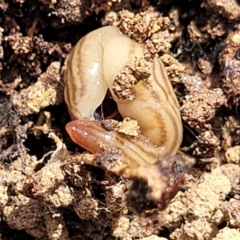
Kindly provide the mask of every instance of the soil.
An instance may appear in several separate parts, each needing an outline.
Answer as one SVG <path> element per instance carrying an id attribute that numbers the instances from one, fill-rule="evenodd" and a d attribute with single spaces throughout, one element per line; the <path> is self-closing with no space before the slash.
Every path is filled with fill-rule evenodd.
<path id="1" fill-rule="evenodd" d="M 52 0 L 0 0 L 0 206 L 0 240 L 35 239 L 65 240 L 86 239 L 118 239 L 201 240 L 240 239 L 240 184 L 240 106 L 240 3 L 234 0 L 181 0 Z M 121 174 L 116 174 L 104 163 L 121 159 L 121 151 L 106 149 L 101 157 L 89 153 L 72 142 L 64 127 L 70 120 L 64 101 L 63 91 L 64 89 L 63 76 L 65 61 L 72 48 L 81 37 L 93 30 L 106 25 L 114 25 L 131 38 L 140 43 L 145 45 L 151 55 L 160 57 L 166 69 L 179 103 L 183 122 L 184 136 L 180 150 L 187 160 L 176 155 L 177 167 L 165 157 L 162 161 L 160 168 L 173 176 L 172 181 L 178 184 L 178 192 L 173 194 L 169 186 L 168 204 L 161 207 L 150 204 L 146 210 L 137 211 L 130 203 L 132 195 L 139 199 L 138 203 L 144 205 L 144 196 L 148 190 L 144 182 L 124 178 Z M 95 117 L 100 120 L 103 115 L 109 117 L 103 124 L 110 131 L 115 128 L 120 132 L 135 136 L 139 135 L 139 125 L 131 119 L 118 123 L 121 118 L 117 112 L 117 107 L 108 93 L 103 103 L 96 112 Z M 177 181 L 177 171 L 167 171 L 168 164 L 183 171 L 184 181 Z M 194 166 L 186 170 L 181 162 L 187 161 L 192 164 L 194 158 Z M 146 175 L 144 168 L 141 175 Z"/>

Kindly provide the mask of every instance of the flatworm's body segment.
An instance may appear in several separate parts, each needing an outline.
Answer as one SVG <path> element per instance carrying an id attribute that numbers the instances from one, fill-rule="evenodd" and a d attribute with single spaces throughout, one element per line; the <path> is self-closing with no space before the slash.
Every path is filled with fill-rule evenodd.
<path id="1" fill-rule="evenodd" d="M 100 121 L 90 121 L 87 119 L 80 120 L 75 120 L 67 124 L 66 128 L 71 137 L 74 141 L 85 149 L 91 152 L 97 153 L 101 153 L 102 149 L 100 147 L 101 144 L 110 147 L 119 149 L 126 158 L 132 167 L 134 165 L 139 166 L 145 163 L 154 164 L 159 157 L 159 147 L 153 145 L 146 137 L 142 136 L 136 141 L 124 137 L 123 135 L 119 134 L 115 131 L 106 131 L 101 125 Z"/>
<path id="2" fill-rule="evenodd" d="M 139 212 L 157 207 L 162 210 L 178 190 L 179 184 L 183 182 L 185 173 L 191 168 L 195 160 L 184 155 L 175 155 L 182 141 L 182 126 L 178 102 L 172 88 L 161 60 L 156 58 L 151 61 L 144 58 L 146 51 L 144 47 L 125 36 L 116 27 L 104 27 L 90 33 L 81 39 L 73 49 L 69 56 L 65 76 L 65 99 L 70 115 L 75 120 L 67 124 L 66 129 L 74 142 L 91 152 L 97 154 L 93 164 L 101 167 L 133 180 L 129 190 L 127 201 L 130 208 Z M 92 120 L 94 111 L 102 102 L 106 93 L 108 88 L 118 106 L 119 111 L 123 117 L 129 117 L 137 121 L 140 127 L 141 133 L 137 138 L 126 136 L 115 131 L 108 131 L 104 129 L 99 121 Z M 121 75 L 127 79 L 127 89 L 123 95 Z M 130 69 L 130 77 L 127 75 Z M 147 71 L 143 68 L 147 66 Z"/>
<path id="3" fill-rule="evenodd" d="M 116 77 L 128 64 L 136 59 L 144 58 L 145 48 L 124 35 L 115 27 L 110 26 L 101 28 L 90 33 L 81 39 L 73 49 L 69 57 L 67 64 L 67 69 L 65 75 L 65 100 L 70 114 L 73 119 L 93 118 L 93 113 L 103 100 L 107 90 L 110 89 L 112 95 L 118 106 L 118 110 L 123 117 L 129 117 L 138 121 L 141 128 L 141 133 L 144 137 L 139 140 L 139 148 L 142 148 L 140 152 L 145 153 L 144 157 L 146 162 L 152 163 L 157 160 L 155 156 L 175 155 L 182 141 L 182 125 L 180 115 L 178 102 L 172 88 L 163 65 L 159 58 L 155 58 L 151 64 L 151 74 L 148 80 L 148 84 L 141 80 L 130 88 L 134 98 L 133 100 L 125 99 L 121 99 L 113 92 L 113 84 Z M 87 146 L 83 143 L 81 138 L 87 139 L 77 130 L 78 126 L 76 122 L 68 125 L 67 129 L 73 140 L 91 152 L 95 152 L 95 148 L 90 142 Z M 103 129 L 101 131 L 97 122 L 88 123 L 92 125 L 96 124 L 96 131 L 90 133 L 96 136 L 101 136 Z M 151 156 L 147 154 L 149 148 L 149 152 L 155 152 Z M 146 146 L 148 139 L 151 142 Z M 122 143 L 115 141 L 116 145 Z M 106 131 L 105 135 L 111 134 Z M 79 135 L 73 133 L 75 130 Z M 70 132 L 71 126 L 73 128 Z"/>
<path id="4" fill-rule="evenodd" d="M 143 50 L 142 46 L 131 40 L 120 32 L 116 27 L 104 27 L 88 34 L 78 42 L 71 52 L 68 60 L 65 78 L 65 100 L 67 104 L 70 115 L 75 119 L 80 119 L 84 117 L 91 118 L 95 110 L 102 102 L 109 86 L 111 86 L 116 76 L 129 62 L 129 55 L 134 60 L 134 56 L 139 57 L 143 56 Z"/>

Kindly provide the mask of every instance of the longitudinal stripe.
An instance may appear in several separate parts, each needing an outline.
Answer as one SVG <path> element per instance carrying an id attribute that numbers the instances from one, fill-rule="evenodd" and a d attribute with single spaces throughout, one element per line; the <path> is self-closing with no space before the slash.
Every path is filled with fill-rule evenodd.
<path id="1" fill-rule="evenodd" d="M 166 101 L 168 101 L 168 107 L 158 114 L 158 118 L 162 119 L 161 120 L 161 124 L 163 124 L 163 126 L 167 127 L 171 126 L 173 128 L 172 131 L 166 131 L 168 132 L 168 137 L 167 135 L 165 141 L 170 143 L 168 147 L 168 152 L 166 152 L 166 154 L 170 154 L 172 152 L 177 148 L 176 143 L 176 142 L 181 141 L 181 134 L 182 130 L 180 113 L 179 110 L 179 106 L 174 93 L 162 64 L 158 61 L 154 61 L 157 62 L 158 66 L 157 67 L 154 63 L 153 66 L 153 75 L 154 79 L 158 79 L 156 75 L 159 72 L 155 69 L 159 68 L 161 72 L 161 77 L 162 75 L 161 81 L 154 81 L 154 84 L 158 85 L 157 86 L 156 91 L 156 99 L 157 97 L 159 102 Z M 174 138 L 177 140 L 175 141 L 168 141 L 167 138 Z M 169 136 L 172 132 L 176 133 L 172 136 Z M 171 123 L 172 124 L 169 124 L 168 117 Z"/>
<path id="2" fill-rule="evenodd" d="M 74 90 L 75 83 L 78 82 L 75 76 L 76 76 L 76 73 L 74 69 L 73 70 L 74 65 L 72 63 L 76 61 L 74 58 L 76 56 L 73 56 L 79 53 L 76 51 L 72 51 L 69 57 L 67 65 L 68 66 L 67 68 L 66 77 L 67 79 L 66 84 L 68 99 L 67 97 L 68 104 L 72 112 L 75 108 L 76 104 L 76 100 L 74 94 L 75 91 Z M 79 81 L 80 83 L 80 80 Z"/>
<path id="3" fill-rule="evenodd" d="M 159 61 L 157 61 L 157 62 L 158 66 L 161 71 L 161 81 L 155 81 L 155 82 L 162 91 L 164 93 L 164 97 L 168 100 L 168 103 L 172 106 L 172 110 L 175 112 L 175 116 L 179 118 L 180 115 L 179 110 L 179 106 L 174 93 L 171 85 L 165 70 L 163 67 L 162 63 Z M 153 74 L 155 79 L 157 79 L 160 77 L 156 76 L 156 68 L 155 64 L 153 64 Z M 166 88 L 169 91 L 167 92 L 166 93 Z M 156 61 L 154 62 L 155 63 Z M 161 96 L 160 97 L 161 99 Z"/>
<path id="4" fill-rule="evenodd" d="M 124 155 L 136 164 L 149 163 L 154 163 L 159 156 L 172 155 L 176 153 L 181 143 L 182 135 L 182 126 L 179 105 L 164 67 L 160 59 L 155 58 L 150 67 L 152 73 L 149 79 L 149 85 L 141 81 L 132 87 L 135 98 L 131 101 L 119 99 L 115 94 L 112 87 L 114 79 L 122 71 L 126 66 L 144 58 L 145 48 L 119 32 L 117 28 L 108 26 L 94 31 L 82 38 L 72 50 L 69 56 L 65 78 L 65 100 L 67 104 L 70 115 L 74 118 L 81 119 L 84 117 L 90 118 L 95 110 L 102 102 L 108 86 L 119 109 L 123 117 L 130 117 L 137 120 L 140 126 L 142 133 L 145 137 L 141 136 L 138 140 L 134 141 L 120 134 L 116 134 L 116 137 L 109 142 L 102 136 L 103 143 L 116 147 L 123 151 Z M 102 129 L 96 128 L 92 136 L 98 137 L 98 134 L 108 134 Z M 87 137 L 82 136 L 79 142 L 88 149 L 91 150 L 91 146 L 84 143 Z M 93 142 L 95 151 L 97 142 Z M 148 137 L 150 141 L 146 143 Z"/>

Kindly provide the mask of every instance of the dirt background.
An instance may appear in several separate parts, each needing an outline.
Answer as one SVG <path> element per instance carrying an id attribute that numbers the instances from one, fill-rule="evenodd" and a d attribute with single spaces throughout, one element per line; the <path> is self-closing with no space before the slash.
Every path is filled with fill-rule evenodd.
<path id="1" fill-rule="evenodd" d="M 240 1 L 206 0 L 187 1 L 169 0 L 150 1 L 112 0 L 69 0 L 36 1 L 24 0 L 12 1 L 0 0 L 0 200 L 0 239 L 6 240 L 21 239 L 154 239 L 221 240 L 240 239 L 240 190 L 239 186 L 240 174 L 240 123 L 239 119 L 240 75 Z M 185 183 L 181 185 L 178 193 L 163 211 L 156 209 L 139 214 L 135 214 L 129 210 L 126 201 L 130 181 L 93 165 L 95 156 L 85 152 L 71 141 L 65 130 L 65 124 L 70 121 L 63 97 L 63 85 L 62 73 L 67 55 L 76 42 L 87 33 L 104 25 L 113 25 L 119 27 L 123 32 L 136 41 L 145 45 L 151 54 L 158 54 L 164 63 L 180 105 L 184 129 L 184 139 L 180 150 L 196 159 L 196 165 L 185 175 Z M 97 113 L 109 116 L 116 110 L 116 106 L 108 96 Z"/>

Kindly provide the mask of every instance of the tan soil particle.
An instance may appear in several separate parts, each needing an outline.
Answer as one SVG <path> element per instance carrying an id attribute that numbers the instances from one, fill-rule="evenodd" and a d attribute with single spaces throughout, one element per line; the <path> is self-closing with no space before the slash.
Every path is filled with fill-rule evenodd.
<path id="1" fill-rule="evenodd" d="M 103 145 L 100 146 L 104 152 L 96 155 L 96 160 L 93 161 L 97 163 L 96 164 L 97 166 L 112 172 L 118 172 L 118 169 L 122 169 L 121 168 L 124 164 L 124 157 L 122 153 L 119 149 L 113 148 Z"/>
<path id="2" fill-rule="evenodd" d="M 38 221 L 44 212 L 40 209 L 44 209 L 44 206 L 37 201 L 35 200 L 30 199 L 20 194 L 17 196 L 12 198 L 11 200 L 12 204 L 4 207 L 3 212 L 4 219 L 5 219 L 12 228 L 20 230 L 25 229 L 36 227 L 38 223 Z"/>
<path id="3" fill-rule="evenodd" d="M 211 15 L 206 16 L 206 20 L 207 19 L 205 24 L 201 26 L 198 25 L 199 22 L 201 22 L 201 16 L 197 15 L 194 20 L 191 21 L 187 28 L 190 38 L 198 41 L 202 43 L 206 43 L 212 39 L 215 39 L 222 36 L 226 33 L 226 21 L 225 19 L 220 17 L 216 18 L 215 15 L 209 14 Z"/>
<path id="4" fill-rule="evenodd" d="M 240 88 L 239 81 L 240 75 L 239 71 L 240 67 L 240 59 L 238 55 L 239 54 L 240 34 L 240 25 L 238 25 L 238 28 L 234 31 L 229 33 L 229 34 L 226 40 L 227 45 L 226 46 L 219 55 L 219 63 L 223 71 L 223 89 L 226 94 L 229 100 L 229 98 L 233 97 L 233 98 L 236 103 L 239 99 L 240 93 Z"/>
<path id="5" fill-rule="evenodd" d="M 126 118 L 122 121 L 124 122 L 119 122 L 116 128 L 115 129 L 117 132 L 122 133 L 123 133 L 130 136 L 137 137 L 140 133 L 140 126 L 139 126 L 137 121 L 129 118 Z"/>
<path id="6" fill-rule="evenodd" d="M 157 11 L 151 7 L 147 7 L 143 12 L 135 13 L 128 10 L 123 10 L 118 13 L 118 18 L 114 17 L 109 19 L 109 15 L 106 16 L 109 24 L 118 26 L 121 30 L 123 32 L 133 39 L 140 43 L 145 43 L 150 53 L 154 55 L 159 52 L 168 52 L 171 46 L 171 43 L 181 36 L 182 32 L 181 26 L 178 20 L 179 12 L 176 8 L 172 8 L 169 13 L 170 16 L 164 17 Z M 110 22 L 111 19 L 114 22 Z"/>
<path id="7" fill-rule="evenodd" d="M 226 21 L 225 19 L 220 17 L 218 18 L 217 18 L 213 15 L 211 13 L 207 21 L 206 25 L 205 25 L 200 28 L 202 32 L 207 33 L 210 37 L 210 39 L 215 39 L 219 37 L 222 37 L 226 32 Z"/>
<path id="8" fill-rule="evenodd" d="M 228 163 L 234 163 L 239 164 L 240 160 L 240 146 L 233 146 L 235 147 L 228 148 L 226 152 L 225 151 L 225 156 Z"/>
<path id="9" fill-rule="evenodd" d="M 72 202 L 74 198 L 71 191 L 68 186 L 65 185 L 63 181 L 65 176 L 61 168 L 62 164 L 61 162 L 54 162 L 44 167 L 39 171 L 31 176 L 31 180 L 26 182 L 24 188 L 26 189 L 25 194 L 34 198 L 42 200 L 57 207 L 60 206 L 69 206 Z"/>
<path id="10" fill-rule="evenodd" d="M 116 77 L 113 83 L 113 87 L 112 88 L 117 97 L 121 99 L 127 99 L 132 101 L 135 97 L 133 91 L 132 93 L 131 88 L 134 84 L 135 86 L 139 81 L 143 81 L 148 84 L 149 82 L 149 77 L 151 76 L 150 67 L 151 66 L 150 61 L 147 60 L 143 58 L 135 58 L 133 62 L 128 64 Z"/>
<path id="11" fill-rule="evenodd" d="M 76 213 L 80 219 L 88 220 L 92 219 L 97 218 L 99 213 L 98 208 L 98 203 L 95 199 L 94 200 L 90 194 L 88 197 L 86 195 L 84 198 L 77 200 L 76 201 L 74 205 L 74 209 Z"/>
<path id="12" fill-rule="evenodd" d="M 108 131 L 112 131 L 116 128 L 119 123 L 119 122 L 113 119 L 105 119 L 107 120 L 103 120 L 101 123 L 101 124 L 105 130 L 106 129 Z"/>
<path id="13" fill-rule="evenodd" d="M 90 0 L 92 1 L 86 0 L 76 0 L 72 1 L 60 0 L 58 1 L 54 0 L 48 1 L 44 0 L 40 0 L 45 4 L 47 4 L 50 9 L 53 9 L 52 14 L 57 16 L 61 18 L 63 22 L 64 21 L 74 24 L 78 24 L 82 22 L 83 22 L 86 17 L 95 13 L 97 14 L 102 11 L 106 12 L 111 9 L 115 2 L 119 2 L 119 5 L 124 5 L 123 1 L 109 0 Z"/>
<path id="14" fill-rule="evenodd" d="M 198 61 L 198 66 L 200 70 L 202 73 L 207 75 L 211 74 L 213 66 L 212 66 L 211 62 L 201 58 L 199 58 Z"/>
<path id="15" fill-rule="evenodd" d="M 38 113 L 41 109 L 51 105 L 57 105 L 63 101 L 63 89 L 60 82 L 60 62 L 53 62 L 49 67 L 46 72 L 41 75 L 36 83 L 26 89 L 23 89 L 20 94 L 16 92 L 12 94 L 12 100 L 20 115 L 27 115 L 35 113 Z"/>
<path id="16" fill-rule="evenodd" d="M 31 38 L 27 37 L 22 37 L 24 36 L 20 33 L 16 33 L 16 34 L 11 36 L 7 36 L 5 39 L 5 41 L 8 41 L 11 46 L 13 50 L 16 55 L 25 54 L 26 54 L 30 52 L 32 47 L 33 47 L 33 43 Z"/>
<path id="17" fill-rule="evenodd" d="M 221 149 L 220 145 L 220 141 L 218 137 L 215 135 L 213 131 L 207 131 L 200 133 L 198 137 L 197 136 L 197 141 L 196 141 L 198 145 L 193 152 L 195 156 L 200 156 L 206 158 L 214 156 L 216 152 L 220 150 Z M 204 146 L 208 146 L 207 148 Z"/>
<path id="18" fill-rule="evenodd" d="M 223 201 L 227 195 L 231 190 L 231 179 L 226 176 L 223 168 L 216 168 L 210 173 L 204 173 L 198 181 L 195 184 L 192 188 L 188 189 L 184 194 L 179 193 L 176 197 L 162 213 L 160 213 L 159 217 L 161 220 L 163 226 L 172 225 L 172 223 L 167 222 L 172 219 L 168 215 L 180 214 L 174 216 L 175 223 L 179 217 L 185 217 L 185 223 L 182 227 L 179 221 L 179 226 L 171 235 L 171 239 L 179 239 L 181 236 L 185 239 L 212 239 L 218 232 L 217 224 L 218 226 L 219 221 L 216 222 L 217 226 L 213 221 L 215 211 L 221 207 Z M 240 168 L 233 165 L 228 165 L 229 170 L 236 172 L 238 175 L 240 172 Z"/>
<path id="19" fill-rule="evenodd" d="M 36 227 L 27 229 L 26 230 L 27 233 L 36 239 L 45 239 L 49 236 L 47 236 L 47 232 L 46 228 L 45 223 L 44 221 L 40 220 L 37 225 Z"/>
<path id="20" fill-rule="evenodd" d="M 189 24 L 187 29 L 191 39 L 196 39 L 200 41 L 201 42 L 206 42 L 209 38 L 208 34 L 206 33 L 202 33 L 200 29 L 197 26 L 195 22 L 196 21 L 191 21 L 190 24 Z"/>
<path id="21" fill-rule="evenodd" d="M 222 142 L 222 147 L 225 151 L 229 150 L 227 149 L 236 145 L 238 146 L 240 142 L 239 141 L 239 121 L 238 117 L 232 115 L 228 117 L 225 117 L 225 122 L 220 125 L 222 126 L 221 133 L 223 139 Z M 237 159 L 239 157 L 234 157 L 234 159 Z M 227 160 L 231 161 L 232 160 L 228 158 Z M 230 151 L 232 151 L 231 149 Z"/>
<path id="22" fill-rule="evenodd" d="M 240 219 L 239 215 L 240 207 L 240 201 L 238 200 L 231 200 L 233 201 L 225 202 L 223 205 L 221 209 L 223 212 L 226 218 L 230 225 L 230 227 L 239 228 L 240 226 Z"/>
<path id="23" fill-rule="evenodd" d="M 63 240 L 68 239 L 68 232 L 66 228 L 64 219 L 60 211 L 57 211 L 52 214 L 50 213 L 45 215 L 44 218 L 46 225 L 47 234 L 49 238 L 49 240 Z"/>
<path id="24" fill-rule="evenodd" d="M 182 74 L 186 73 L 185 72 L 186 67 L 182 64 L 176 59 L 172 56 L 168 54 L 163 54 L 160 58 L 164 64 L 166 70 L 171 81 L 174 81 L 179 82 L 181 78 Z"/>
<path id="25" fill-rule="evenodd" d="M 209 121 L 213 118 L 216 111 L 217 107 L 224 105 L 226 101 L 225 96 L 220 88 L 216 89 L 210 90 L 208 90 L 196 93 L 193 95 L 190 94 L 186 96 L 186 100 L 185 100 L 183 105 L 181 108 L 181 113 L 182 117 L 190 126 L 196 130 L 201 132 L 204 129 L 211 129 L 210 123 Z"/>
<path id="26" fill-rule="evenodd" d="M 226 227 L 222 229 L 221 229 L 215 238 L 212 239 L 215 240 L 227 240 L 225 239 L 238 240 L 240 238 L 240 234 L 239 230 L 235 229 L 231 229 L 231 228 Z"/>

